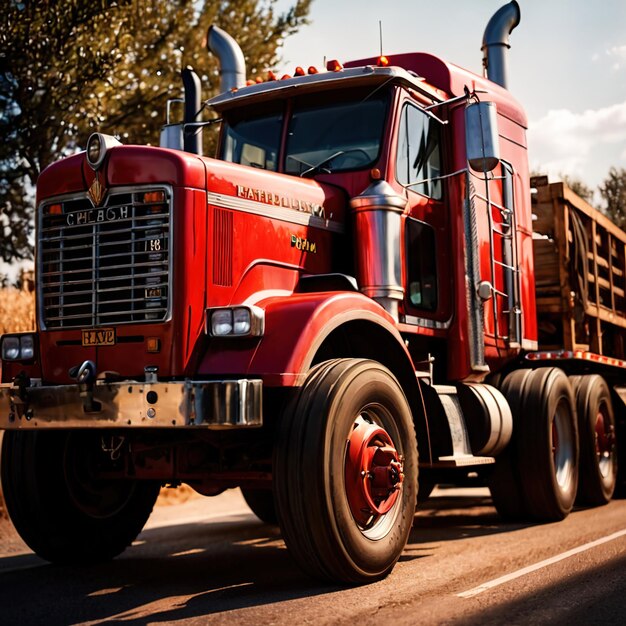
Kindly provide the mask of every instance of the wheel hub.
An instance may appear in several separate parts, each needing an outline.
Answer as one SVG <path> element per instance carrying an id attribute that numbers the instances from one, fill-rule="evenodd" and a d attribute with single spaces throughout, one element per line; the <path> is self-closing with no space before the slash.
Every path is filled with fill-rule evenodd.
<path id="1" fill-rule="evenodd" d="M 386 514 L 392 509 L 398 498 L 404 477 L 402 460 L 387 432 L 378 425 L 359 420 L 349 436 L 345 470 L 345 476 L 347 496 L 351 511 L 357 523 L 363 527 L 367 527 L 378 517 Z"/>

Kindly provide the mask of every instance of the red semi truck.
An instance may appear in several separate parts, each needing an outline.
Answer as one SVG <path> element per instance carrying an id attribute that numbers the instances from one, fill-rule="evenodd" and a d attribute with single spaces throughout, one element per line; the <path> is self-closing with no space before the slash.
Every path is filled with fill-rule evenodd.
<path id="1" fill-rule="evenodd" d="M 505 88 L 508 36 L 519 21 L 519 5 L 512 1 L 492 16 L 484 38 L 486 78 L 425 53 L 410 53 L 295 71 L 295 76 L 246 85 L 243 56 L 235 41 L 215 27 L 209 31 L 209 48 L 221 58 L 223 92 L 208 102 L 222 124 L 216 158 L 202 157 L 199 82 L 192 71 L 185 71 L 185 120 L 165 126 L 160 147 L 122 145 L 109 135 L 93 134 L 85 151 L 49 166 L 38 179 L 36 255 L 37 331 L 3 336 L 0 425 L 3 430 L 2 481 L 7 508 L 18 532 L 37 554 L 53 562 L 92 562 L 116 556 L 136 537 L 149 515 L 161 485 L 187 484 L 208 497 L 237 486 L 260 519 L 279 524 L 292 557 L 312 576 L 351 583 L 374 581 L 390 573 L 405 546 L 417 504 L 437 482 L 478 480 L 489 485 L 499 513 L 504 517 L 539 521 L 564 519 L 576 502 L 595 506 L 609 501 L 618 483 L 617 450 L 625 406 L 620 395 L 625 376 L 620 305 L 600 299 L 601 274 L 608 266 L 615 281 L 624 276 L 624 241 L 588 208 L 584 222 L 542 187 L 542 233 L 534 232 L 523 109 Z M 604 229 L 609 233 L 607 259 L 595 249 Z M 542 244 L 542 268 L 533 265 L 533 240 Z M 579 285 L 599 296 L 580 301 Z"/>

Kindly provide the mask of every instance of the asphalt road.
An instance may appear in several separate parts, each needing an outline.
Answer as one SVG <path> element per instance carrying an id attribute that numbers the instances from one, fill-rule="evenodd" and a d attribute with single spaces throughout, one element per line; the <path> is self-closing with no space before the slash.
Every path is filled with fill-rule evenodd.
<path id="1" fill-rule="evenodd" d="M 624 624 L 626 603 L 626 501 L 615 501 L 599 509 L 578 510 L 560 524 L 529 525 L 500 523 L 485 489 L 438 490 L 416 517 L 410 541 L 394 572 L 385 581 L 354 589 L 319 584 L 302 575 L 289 557 L 277 529 L 260 523 L 247 508 L 238 490 L 213 498 L 199 498 L 180 505 L 158 507 L 135 544 L 112 563 L 87 568 L 59 567 L 47 564 L 27 550 L 6 521 L 0 522 L 0 622 L 3 626 L 35 624 L 178 624 L 395 624 Z"/>

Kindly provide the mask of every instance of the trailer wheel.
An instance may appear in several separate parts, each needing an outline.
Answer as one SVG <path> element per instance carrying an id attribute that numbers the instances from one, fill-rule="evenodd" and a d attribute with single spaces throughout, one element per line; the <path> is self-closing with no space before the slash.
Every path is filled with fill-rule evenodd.
<path id="1" fill-rule="evenodd" d="M 615 419 L 608 385 L 601 376 L 600 375 L 572 376 L 570 380 L 576 394 L 580 450 L 579 482 L 578 486 L 577 503 L 589 506 L 596 506 L 608 503 L 613 495 L 617 478 L 617 451 L 615 431 Z"/>
<path id="2" fill-rule="evenodd" d="M 246 503 L 255 515 L 262 521 L 270 525 L 276 525 L 278 522 L 273 494 L 272 490 L 241 488 L 242 494 Z"/>
<path id="3" fill-rule="evenodd" d="M 52 562 L 66 564 L 85 564 L 109 560 L 123 551 L 138 535 L 150 514 L 159 492 L 159 483 L 127 480 L 100 479 L 95 476 L 96 466 L 105 467 L 110 458 L 101 451 L 100 433 L 80 431 L 15 432 L 7 431 L 3 439 L 1 474 L 6 506 L 15 527 L 22 538 L 40 557 Z"/>
<path id="4" fill-rule="evenodd" d="M 289 550 L 302 569 L 315 577 L 343 583 L 364 583 L 383 578 L 391 571 L 405 546 L 412 525 L 416 503 L 417 481 L 417 447 L 411 413 L 401 387 L 393 375 L 379 363 L 365 360 L 342 359 L 324 362 L 313 369 L 281 421 L 274 459 L 274 490 L 280 527 Z"/>
<path id="5" fill-rule="evenodd" d="M 517 450 L 518 470 L 527 512 L 531 518 L 546 521 L 557 521 L 565 518 L 572 509 L 577 492 L 579 454 L 577 424 L 573 391 L 565 372 L 557 368 L 540 368 L 532 372 L 522 390 L 521 413 L 517 415 L 518 440 Z"/>
<path id="6" fill-rule="evenodd" d="M 517 459 L 516 448 L 518 436 L 518 430 L 516 424 L 522 412 L 522 399 L 526 382 L 533 371 L 526 369 L 512 372 L 502 382 L 500 390 L 509 403 L 514 420 L 514 426 L 511 440 L 503 452 L 496 457 L 496 462 L 488 480 L 488 484 L 495 507 L 499 515 L 506 520 L 516 520 L 524 517 L 526 510 L 520 479 L 517 469 Z"/>

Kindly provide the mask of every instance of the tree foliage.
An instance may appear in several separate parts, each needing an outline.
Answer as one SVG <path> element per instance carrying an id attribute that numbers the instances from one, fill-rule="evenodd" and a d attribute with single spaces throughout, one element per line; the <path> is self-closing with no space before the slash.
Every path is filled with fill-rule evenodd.
<path id="1" fill-rule="evenodd" d="M 84 146 L 90 133 L 96 130 L 119 136 L 124 143 L 158 144 L 159 129 L 164 122 L 165 104 L 168 98 L 183 96 L 179 70 L 188 65 L 194 67 L 202 79 L 204 97 L 209 97 L 219 91 L 218 61 L 206 51 L 206 33 L 210 24 L 217 24 L 234 37 L 242 47 L 251 77 L 276 65 L 282 41 L 306 22 L 311 0 L 294 0 L 288 12 L 277 14 L 275 0 L 92 0 L 4 0 L 0 18 L 0 134 L 3 138 L 0 150 L 0 256 L 7 261 L 31 255 L 29 240 L 32 230 L 33 192 L 39 173 L 50 163 Z"/>
<path id="2" fill-rule="evenodd" d="M 579 178 L 565 174 L 561 174 L 562 181 L 577 195 L 589 203 L 593 205 L 594 197 L 594 190 L 588 186 Z"/>
<path id="3" fill-rule="evenodd" d="M 609 171 L 608 177 L 604 181 L 603 185 L 600 185 L 599 189 L 600 193 L 606 204 L 604 211 L 609 218 L 622 229 L 626 231 L 626 169 L 612 167 Z"/>

